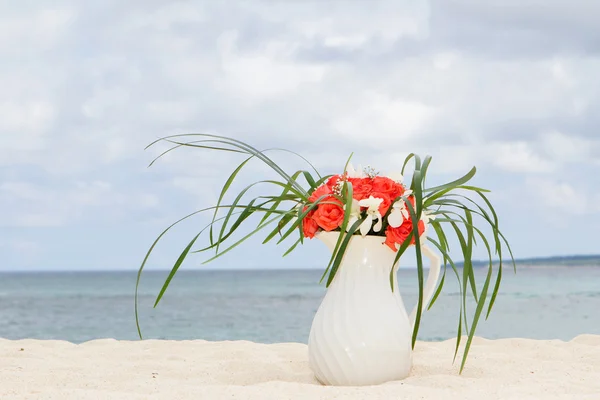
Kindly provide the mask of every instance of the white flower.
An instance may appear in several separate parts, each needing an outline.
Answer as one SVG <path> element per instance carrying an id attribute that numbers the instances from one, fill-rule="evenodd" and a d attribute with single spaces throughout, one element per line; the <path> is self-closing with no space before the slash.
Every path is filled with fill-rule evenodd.
<path id="1" fill-rule="evenodd" d="M 377 221 L 373 229 L 375 232 L 379 232 L 382 227 L 382 217 L 379 211 L 379 207 L 383 201 L 383 199 L 371 196 L 367 199 L 359 200 L 359 206 L 367 208 L 366 213 L 365 221 L 360 225 L 360 231 L 363 238 L 370 231 L 373 221 Z"/>
<path id="2" fill-rule="evenodd" d="M 362 166 L 359 163 L 357 171 L 356 171 L 352 165 L 353 164 L 348 164 L 347 168 L 346 169 L 346 173 L 348 178 L 364 178 L 365 176 Z"/>
<path id="3" fill-rule="evenodd" d="M 388 216 L 388 222 L 391 227 L 394 228 L 401 226 L 405 219 L 410 219 L 410 214 L 404 200 L 401 198 L 395 202 L 392 206 L 392 210 Z M 403 195 L 403 196 L 407 197 L 412 194 L 412 190 L 406 190 Z"/>

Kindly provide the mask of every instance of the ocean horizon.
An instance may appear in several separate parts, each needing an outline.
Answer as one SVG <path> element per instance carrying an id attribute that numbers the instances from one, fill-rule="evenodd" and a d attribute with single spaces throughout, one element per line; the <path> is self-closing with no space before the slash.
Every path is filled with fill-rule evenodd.
<path id="1" fill-rule="evenodd" d="M 169 270 L 147 270 L 142 275 L 139 294 L 140 324 L 144 338 L 181 340 L 202 339 L 214 341 L 229 340 L 246 340 L 263 343 L 290 342 L 306 343 L 312 319 L 325 293 L 324 284 L 318 284 L 323 270 L 312 269 L 280 270 L 180 270 L 159 305 L 152 307 Z M 138 340 L 134 311 L 134 294 L 137 271 L 57 271 L 35 272 L 0 272 L 0 338 L 13 339 L 31 338 L 65 340 L 76 343 L 103 338 Z M 566 267 L 520 267 L 516 274 L 508 267 L 504 268 L 501 288 L 493 310 L 488 320 L 481 319 L 476 334 L 491 339 L 512 337 L 569 340 L 580 334 L 600 334 L 597 318 L 600 307 L 600 268 L 590 266 Z M 432 309 L 424 313 L 419 340 L 438 341 L 455 337 L 458 318 L 459 289 L 452 270 L 448 269 L 444 289 Z M 418 293 L 415 269 L 401 268 L 398 274 L 400 291 L 409 313 L 416 301 Z M 481 283 L 485 269 L 476 268 L 477 281 Z M 475 302 L 471 302 L 468 316 L 472 318 Z"/>

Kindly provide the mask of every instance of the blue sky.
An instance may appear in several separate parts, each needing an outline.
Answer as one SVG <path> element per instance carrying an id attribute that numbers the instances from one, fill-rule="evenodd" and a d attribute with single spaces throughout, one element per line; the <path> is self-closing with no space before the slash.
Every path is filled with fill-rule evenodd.
<path id="1" fill-rule="evenodd" d="M 144 151 L 144 147 L 156 138 L 174 133 L 211 132 L 243 139 L 260 148 L 281 147 L 297 150 L 316 164 L 323 174 L 339 172 L 351 151 L 356 163 L 369 164 L 384 172 L 398 170 L 406 153 L 432 154 L 431 184 L 453 178 L 475 165 L 480 169 L 473 183 L 490 188 L 504 229 L 518 257 L 600 253 L 600 113 L 600 28 L 597 23 L 600 7 L 597 1 L 473 1 L 270 1 L 60 1 L 3 2 L 0 10 L 0 270 L 101 269 L 136 269 L 154 238 L 169 224 L 186 213 L 214 204 L 217 192 L 240 158 L 203 151 L 180 151 L 147 168 L 160 147 Z M 327 260 L 326 246 L 314 240 L 282 260 L 283 247 L 261 246 L 255 239 L 213 263 L 212 268 L 321 267 Z M 149 264 L 153 268 L 168 268 L 206 217 L 185 224 L 159 245 Z M 264 167 L 254 163 L 242 178 L 247 182 L 270 176 Z M 274 157 L 290 170 L 301 164 L 279 154 Z M 186 263 L 186 268 L 197 268 L 205 257 L 195 256 Z"/>

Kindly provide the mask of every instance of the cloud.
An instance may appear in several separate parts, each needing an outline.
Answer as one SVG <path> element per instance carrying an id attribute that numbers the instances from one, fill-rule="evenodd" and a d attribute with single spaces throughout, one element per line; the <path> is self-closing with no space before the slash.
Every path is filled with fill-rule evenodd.
<path id="1" fill-rule="evenodd" d="M 593 216 L 598 192 L 590 181 L 600 167 L 600 75 L 598 4 L 592 1 L 488 2 L 484 6 L 471 0 L 417 2 L 382 0 L 366 2 L 176 1 L 166 3 L 60 0 L 51 5 L 7 3 L 0 6 L 0 82 L 0 206 L 12 212 L 1 217 L 2 226 L 48 227 L 97 226 L 111 222 L 129 224 L 163 221 L 212 204 L 226 178 L 243 158 L 230 154 L 180 148 L 147 170 L 148 163 L 166 147 L 143 148 L 158 137 L 184 132 L 208 132 L 237 137 L 262 149 L 274 147 L 290 148 L 309 158 L 323 173 L 338 172 L 352 151 L 355 163 L 370 164 L 383 171 L 397 170 L 405 155 L 413 151 L 435 156 L 429 178 L 438 182 L 477 166 L 481 185 L 493 188 L 502 200 L 509 193 L 539 193 L 548 208 L 556 208 L 547 189 Z M 270 175 L 261 163 L 252 163 L 233 187 Z M 302 166 L 301 160 L 274 152 L 273 158 L 293 170 Z"/>
<path id="2" fill-rule="evenodd" d="M 550 131 L 541 135 L 540 146 L 548 157 L 560 163 L 591 163 L 598 157 L 594 156 L 600 151 L 600 140 L 591 139 L 577 136 L 573 137 L 558 131 Z"/>
<path id="3" fill-rule="evenodd" d="M 511 143 L 502 143 L 497 145 L 493 150 L 494 154 L 491 152 L 488 154 L 493 161 L 495 165 L 505 170 L 513 172 L 549 172 L 553 171 L 554 167 L 552 163 L 537 156 L 530 148 L 526 142 L 515 142 Z"/>
<path id="4" fill-rule="evenodd" d="M 581 0 L 566 2 L 559 0 L 544 1 L 540 0 L 493 2 L 483 4 L 474 0 L 451 0 L 449 1 L 434 1 L 432 8 L 432 30 L 438 41 L 439 45 L 465 48 L 478 53 L 485 57 L 500 58 L 538 58 L 556 54 L 566 55 L 597 54 L 600 49 L 598 45 L 600 37 L 595 19 L 600 11 L 599 3 L 589 0 Z"/>
<path id="5" fill-rule="evenodd" d="M 4 214 L 0 220 L 0 226 L 11 227 L 58 227 L 70 224 L 75 224 L 92 220 L 105 222 L 116 222 L 125 215 L 131 212 L 156 208 L 160 201 L 156 195 L 140 192 L 130 191 L 124 193 L 114 188 L 110 182 L 96 181 L 89 182 L 79 181 L 67 186 L 58 184 L 54 185 L 33 184 L 19 181 L 9 181 L 0 184 L 0 208 L 12 211 Z"/>
<path id="6" fill-rule="evenodd" d="M 600 198 L 600 191 L 582 187 L 575 186 L 569 182 L 540 178 L 528 180 L 528 193 L 531 197 L 530 198 L 535 199 L 537 204 L 541 204 L 545 208 L 551 211 L 551 215 L 556 215 L 557 211 L 566 215 L 590 215 L 600 213 L 600 207 L 598 206 Z"/>

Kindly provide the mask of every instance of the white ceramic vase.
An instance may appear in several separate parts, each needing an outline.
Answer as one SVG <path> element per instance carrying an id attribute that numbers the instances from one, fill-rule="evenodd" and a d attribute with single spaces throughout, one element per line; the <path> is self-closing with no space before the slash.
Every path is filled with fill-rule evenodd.
<path id="1" fill-rule="evenodd" d="M 355 386 L 374 385 L 407 377 L 412 367 L 412 351 L 411 340 L 416 307 L 409 317 L 405 309 L 397 284 L 397 273 L 393 275 L 395 291 L 391 291 L 389 279 L 391 266 L 396 255 L 384 242 L 386 237 L 353 235 L 339 268 L 313 320 L 308 343 L 309 364 L 318 381 L 326 385 L 338 385 Z M 429 302 L 435 290 L 440 270 L 440 258 L 426 246 L 422 246 L 422 253 L 429 258 L 431 263 L 424 289 L 424 306 Z M 321 232 L 317 236 L 333 251 L 340 232 Z"/>

